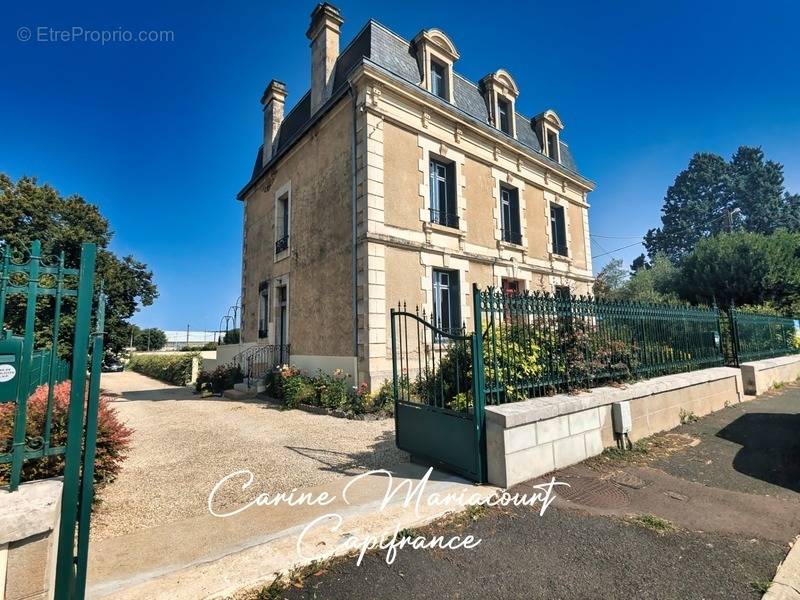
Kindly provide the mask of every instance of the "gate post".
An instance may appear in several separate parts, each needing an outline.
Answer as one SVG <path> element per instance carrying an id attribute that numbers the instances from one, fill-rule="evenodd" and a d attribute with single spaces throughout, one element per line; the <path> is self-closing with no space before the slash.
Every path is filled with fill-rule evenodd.
<path id="1" fill-rule="evenodd" d="M 473 296 L 473 303 L 474 331 L 472 337 L 472 375 L 474 423 L 476 440 L 477 455 L 476 459 L 479 483 L 483 483 L 487 480 L 486 465 L 486 441 L 484 420 L 485 416 L 485 389 L 483 343 L 483 338 L 481 312 L 481 293 L 477 284 L 473 284 L 472 292 Z"/>
<path id="2" fill-rule="evenodd" d="M 76 527 L 80 489 L 82 439 L 84 431 L 84 409 L 87 361 L 95 268 L 96 248 L 95 244 L 83 243 L 81 250 L 76 315 L 73 345 L 73 357 L 70 400 L 68 417 L 60 532 L 59 530 L 55 591 L 56 598 L 60 600 L 74 597 L 75 587 L 75 562 L 74 558 Z"/>
<path id="3" fill-rule="evenodd" d="M 735 305 L 732 300 L 728 308 L 728 312 L 729 326 L 731 338 L 731 345 L 734 364 L 735 368 L 740 366 L 739 357 L 739 342 L 738 323 L 735 314 Z"/>
<path id="4" fill-rule="evenodd" d="M 396 327 L 395 322 L 396 312 L 394 308 L 390 308 L 390 315 L 391 342 L 392 354 L 393 389 L 394 414 L 395 418 L 395 443 L 399 448 L 399 434 L 397 422 L 398 406 L 398 383 L 397 360 L 396 335 Z"/>

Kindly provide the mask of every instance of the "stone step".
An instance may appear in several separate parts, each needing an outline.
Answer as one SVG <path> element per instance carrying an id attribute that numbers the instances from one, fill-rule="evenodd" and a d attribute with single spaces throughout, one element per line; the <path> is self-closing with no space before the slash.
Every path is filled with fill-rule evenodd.
<path id="1" fill-rule="evenodd" d="M 255 398 L 257 394 L 255 390 L 248 390 L 228 389 L 223 392 L 223 397 L 233 400 L 247 400 Z"/>

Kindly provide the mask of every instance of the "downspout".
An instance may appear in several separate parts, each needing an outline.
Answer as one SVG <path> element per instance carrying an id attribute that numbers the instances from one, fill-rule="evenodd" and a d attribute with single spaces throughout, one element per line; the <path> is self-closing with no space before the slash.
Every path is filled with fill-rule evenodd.
<path id="1" fill-rule="evenodd" d="M 353 353 L 356 363 L 356 373 L 354 373 L 354 380 L 358 380 L 358 342 L 357 283 L 357 170 L 356 156 L 357 136 L 357 96 L 351 81 L 348 88 L 348 93 L 351 97 L 353 102 L 352 119 L 352 134 L 351 147 L 352 159 L 351 163 L 352 175 L 351 185 L 352 189 L 352 259 L 352 335 Z"/>

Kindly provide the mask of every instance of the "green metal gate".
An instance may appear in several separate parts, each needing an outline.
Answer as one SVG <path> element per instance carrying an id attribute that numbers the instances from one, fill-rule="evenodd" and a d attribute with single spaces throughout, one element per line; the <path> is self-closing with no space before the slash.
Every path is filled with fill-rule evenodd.
<path id="1" fill-rule="evenodd" d="M 456 331 L 444 331 L 428 321 L 424 310 L 411 312 L 400 306 L 390 311 L 391 328 L 396 445 L 411 455 L 413 459 L 453 472 L 480 483 L 486 481 L 484 421 L 484 397 L 481 328 L 477 323 L 476 333 L 467 334 L 463 327 Z"/>
<path id="2" fill-rule="evenodd" d="M 26 478 L 24 466 L 31 461 L 63 456 L 64 471 L 54 597 L 60 600 L 85 597 L 89 527 L 91 513 L 105 307 L 105 297 L 101 290 L 96 300 L 95 330 L 91 331 L 94 296 L 96 249 L 94 244 L 82 244 L 79 265 L 75 268 L 66 266 L 64 251 L 58 256 L 43 256 L 40 242 L 34 241 L 26 254 L 15 254 L 12 248 L 3 247 L 0 271 L 0 365 L 4 369 L 0 385 L 0 405 L 12 405 L 14 425 L 11 440 L 0 440 L 0 468 L 9 490 L 14 492 Z M 66 379 L 72 381 L 67 416 L 66 443 L 53 445 L 54 385 Z M 28 398 L 39 385 L 48 385 L 44 427 L 42 431 L 32 431 L 28 419 Z M 71 343 L 58 345 L 62 329 L 62 309 L 67 303 L 74 308 L 74 334 Z M 37 321 L 45 319 L 49 324 L 49 335 L 36 335 Z M 16 316 L 19 331 L 7 330 L 4 325 Z M 71 365 L 61 358 L 62 353 L 71 356 Z M 36 342 L 49 347 L 35 349 Z"/>

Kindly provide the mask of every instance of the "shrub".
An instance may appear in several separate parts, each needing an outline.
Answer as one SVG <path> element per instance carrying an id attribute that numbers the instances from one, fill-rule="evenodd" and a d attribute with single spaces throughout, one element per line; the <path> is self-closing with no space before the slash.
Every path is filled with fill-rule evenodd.
<path id="1" fill-rule="evenodd" d="M 483 340 L 486 381 L 505 382 L 505 401 L 517 401 L 526 399 L 529 395 L 526 386 L 519 390 L 518 385 L 532 384 L 542 369 L 539 359 L 540 355 L 540 348 L 522 327 L 506 325 L 485 336 Z"/>
<path id="2" fill-rule="evenodd" d="M 378 391 L 374 396 L 374 408 L 376 412 L 383 412 L 393 416 L 395 407 L 394 400 L 394 396 L 393 381 L 388 379 L 383 382 Z M 400 378 L 398 385 L 400 394 L 408 393 L 410 389 L 409 379 L 405 376 Z"/>
<path id="3" fill-rule="evenodd" d="M 191 379 L 192 371 L 192 365 L 196 355 L 192 353 L 186 353 L 177 355 L 173 354 L 161 355 L 147 354 L 143 355 L 137 354 L 133 355 L 127 366 L 131 370 L 173 385 L 186 386 Z"/>
<path id="4" fill-rule="evenodd" d="M 483 336 L 484 372 L 487 383 L 504 384 L 504 389 L 500 394 L 503 402 L 523 400 L 528 397 L 526 384 L 535 383 L 536 376 L 541 372 L 539 345 L 520 327 L 505 325 Z M 472 352 L 467 343 L 457 342 L 450 345 L 434 369 L 421 372 L 412 390 L 430 404 L 441 405 L 452 410 L 467 411 L 472 405 Z"/>
<path id="5" fill-rule="evenodd" d="M 316 404 L 317 394 L 317 390 L 312 381 L 300 374 L 294 374 L 283 379 L 283 397 L 284 405 L 288 408 L 295 408 L 301 404 Z"/>
<path id="6" fill-rule="evenodd" d="M 131 443 L 132 430 L 120 422 L 115 407 L 110 405 L 111 398 L 101 395 L 99 399 L 97 440 L 95 460 L 94 480 L 100 487 L 114 480 L 119 472 Z M 68 412 L 70 399 L 71 383 L 68 381 L 55 385 L 54 392 L 50 446 L 54 447 L 66 445 Z M 30 440 L 43 434 L 46 416 L 48 386 L 44 385 L 37 388 L 28 400 L 27 408 L 26 435 Z M 27 460 L 23 465 L 22 480 L 27 481 L 63 475 L 64 455 Z M 12 439 L 16 405 L 12 403 L 0 404 L 0 442 L 6 441 L 9 446 Z M 9 483 L 10 464 L 0 464 L 0 485 Z"/>
<path id="7" fill-rule="evenodd" d="M 316 380 L 316 385 L 321 406 L 330 409 L 337 409 L 346 410 L 350 407 L 348 381 L 350 375 L 345 373 L 340 369 L 336 369 L 331 376 L 326 373 L 320 372 Z"/>
<path id="8" fill-rule="evenodd" d="M 195 385 L 196 392 L 209 391 L 216 394 L 220 394 L 226 390 L 233 388 L 235 384 L 243 381 L 243 376 L 240 368 L 236 365 L 222 365 L 209 372 L 202 370 L 199 373 Z"/>

